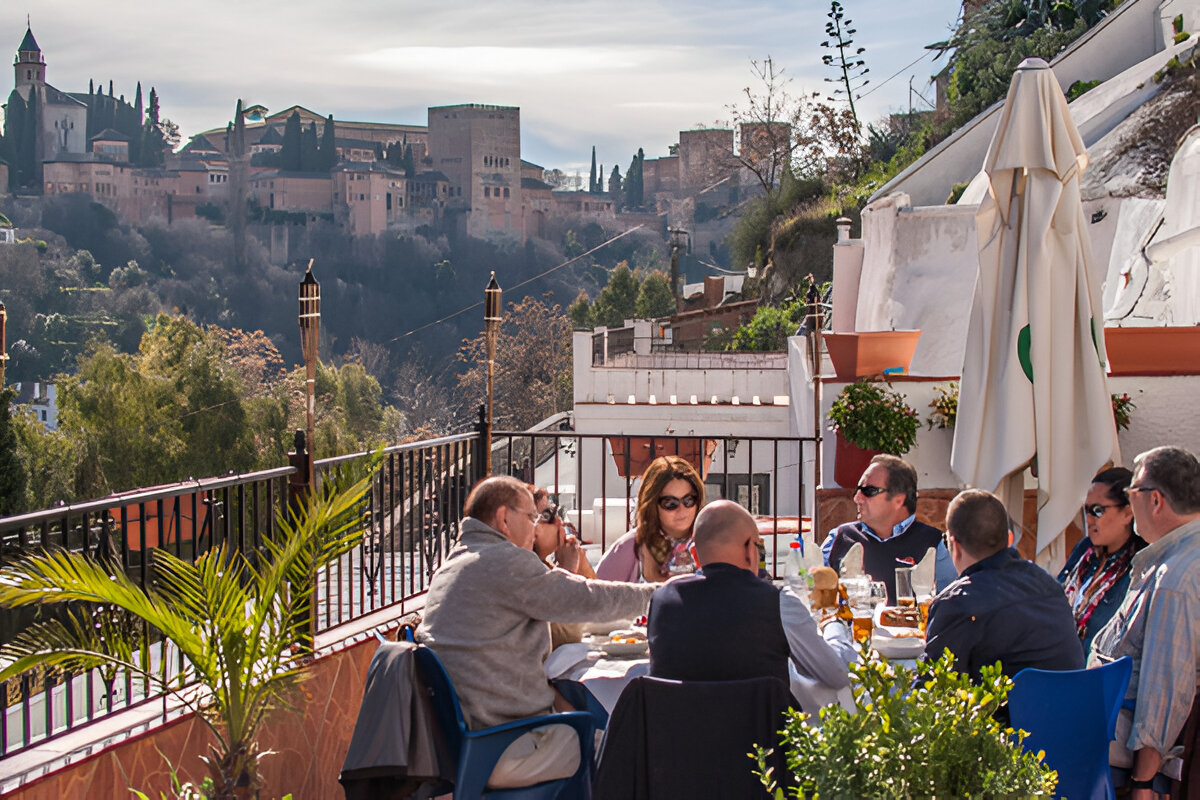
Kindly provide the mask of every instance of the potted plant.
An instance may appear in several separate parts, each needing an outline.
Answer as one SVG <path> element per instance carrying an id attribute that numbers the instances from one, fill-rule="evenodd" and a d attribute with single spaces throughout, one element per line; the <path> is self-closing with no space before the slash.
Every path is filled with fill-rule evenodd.
<path id="1" fill-rule="evenodd" d="M 854 486 L 872 457 L 880 452 L 901 456 L 914 446 L 920 422 L 918 412 L 907 403 L 902 395 L 883 383 L 863 380 L 846 386 L 834 401 L 828 415 L 831 429 L 837 433 L 834 477 L 838 484 L 844 487 Z"/>
<path id="2" fill-rule="evenodd" d="M 929 403 L 931 411 L 926 419 L 929 431 L 935 428 L 944 429 L 953 429 L 956 423 L 957 409 L 959 394 L 958 382 L 952 381 L 944 385 L 935 386 L 936 397 Z"/>
<path id="3" fill-rule="evenodd" d="M 836 375 L 840 380 L 852 380 L 856 378 L 883 375 L 906 374 L 915 352 L 921 330 L 909 330 L 830 332 L 822 335 Z"/>
<path id="4" fill-rule="evenodd" d="M 1115 423 L 1118 430 L 1128 430 L 1130 425 L 1132 412 L 1136 407 L 1127 393 L 1118 394 L 1114 393 L 1111 396 L 1112 405 Z"/>
<path id="5" fill-rule="evenodd" d="M 796 787 L 792 796 L 829 798 L 938 797 L 1051 797 L 1058 777 L 1041 759 L 1040 754 L 1022 751 L 1023 733 L 1001 725 L 992 715 L 1005 701 L 1013 682 L 995 665 L 983 668 L 979 683 L 953 669 L 953 656 L 947 651 L 937 662 L 923 664 L 920 679 L 913 670 L 883 659 L 850 666 L 857 712 L 849 712 L 836 704 L 820 709 L 818 726 L 813 724 L 810 715 L 795 711 L 790 712 L 781 740 Z M 760 747 L 757 752 L 758 776 L 777 800 L 783 800 L 784 791 L 767 765 L 767 751 Z"/>
<path id="6" fill-rule="evenodd" d="M 241 551 L 220 544 L 190 563 L 159 547 L 153 550 L 154 583 L 143 588 L 120 570 L 108 571 L 103 561 L 75 552 L 56 550 L 18 556 L 0 570 L 0 608 L 66 604 L 60 617 L 33 623 L 0 649 L 0 680 L 8 680 L 35 666 L 46 665 L 72 671 L 99 669 L 109 681 L 124 672 L 178 698 L 206 724 L 214 737 L 206 760 L 217 800 L 255 797 L 259 788 L 258 728 L 271 711 L 289 707 L 289 693 L 305 676 L 306 648 L 295 646 L 306 638 L 317 571 L 346 554 L 362 540 L 366 495 L 379 461 L 378 455 L 368 475 L 339 490 L 349 479 L 331 480 L 304 505 L 278 513 L 277 529 L 260 550 Z M 155 668 L 148 654 L 158 641 L 166 640 L 185 660 L 177 675 L 166 673 L 167 657 Z"/>

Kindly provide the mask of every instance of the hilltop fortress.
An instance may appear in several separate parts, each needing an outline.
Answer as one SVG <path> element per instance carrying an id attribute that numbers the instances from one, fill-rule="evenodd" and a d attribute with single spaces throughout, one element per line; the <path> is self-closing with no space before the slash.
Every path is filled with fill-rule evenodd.
<path id="1" fill-rule="evenodd" d="M 550 185 L 544 168 L 521 159 L 519 107 L 473 104 L 429 107 L 425 126 L 334 120 L 297 105 L 269 115 L 260 105 L 243 110 L 244 141 L 231 142 L 232 124 L 197 134 L 178 152 L 163 151 L 153 167 L 137 149 L 145 142 L 110 126 L 98 131 L 97 98 L 119 110 L 106 109 L 107 119 L 125 119 L 136 133 L 144 126 L 139 84 L 136 108 L 102 93 L 64 93 L 46 82 L 47 61 L 28 28 L 14 60 L 15 89 L 38 124 L 31 166 L 17 188 L 24 193 L 88 195 L 131 222 L 172 221 L 198 216 L 221 219 L 242 186 L 254 220 L 294 226 L 325 219 L 358 236 L 433 224 L 479 238 L 511 237 L 521 241 L 549 236 L 553 219 L 585 218 L 616 230 L 651 221 L 689 226 L 698 204 L 717 207 L 734 204 L 757 190 L 757 181 L 735 158 L 735 138 L 750 144 L 757 134 L 754 125 L 733 129 L 683 130 L 668 156 L 641 160 L 641 209 L 631 214 L 620 210 L 617 193 L 567 190 Z M 299 146 L 321 155 L 300 169 L 289 155 L 289 136 L 292 155 Z"/>

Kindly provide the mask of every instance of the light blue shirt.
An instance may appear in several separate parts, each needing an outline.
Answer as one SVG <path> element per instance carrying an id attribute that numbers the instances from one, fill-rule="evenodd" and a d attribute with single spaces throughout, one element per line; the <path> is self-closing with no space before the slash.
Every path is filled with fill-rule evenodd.
<path id="1" fill-rule="evenodd" d="M 957 579 L 958 575 L 948 551 L 943 542 L 938 542 L 935 558 L 935 581 L 936 587 L 939 592 Z M 914 513 L 892 527 L 892 537 L 898 537 L 907 532 L 916 518 Z M 829 566 L 829 559 L 835 536 L 836 527 L 827 537 L 821 547 L 824 565 Z M 884 541 L 867 525 L 859 520 L 858 524 L 861 531 L 871 538 L 880 542 Z"/>

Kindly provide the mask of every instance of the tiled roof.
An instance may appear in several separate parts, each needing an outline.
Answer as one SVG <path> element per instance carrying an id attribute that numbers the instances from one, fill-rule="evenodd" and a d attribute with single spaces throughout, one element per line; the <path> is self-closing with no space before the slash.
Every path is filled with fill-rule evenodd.
<path id="1" fill-rule="evenodd" d="M 27 26 L 27 30 L 23 39 L 17 51 L 41 51 L 31 31 Z"/>
<path id="2" fill-rule="evenodd" d="M 553 187 L 542 181 L 530 178 L 521 178 L 521 189 L 540 190 L 552 191 Z"/>
<path id="3" fill-rule="evenodd" d="M 48 84 L 44 84 L 46 101 L 49 105 L 61 105 L 86 107 L 86 103 L 80 101 L 68 94 Z"/>
<path id="4" fill-rule="evenodd" d="M 131 142 L 132 138 L 123 133 L 110 128 L 106 128 L 89 139 L 90 142 L 103 141 Z"/>
<path id="5" fill-rule="evenodd" d="M 275 127 L 268 125 L 266 129 L 254 144 L 267 145 L 282 145 L 283 141 L 283 137 Z"/>
<path id="6" fill-rule="evenodd" d="M 219 149 L 213 145 L 211 141 L 204 135 L 199 134 L 191 138 L 188 144 L 184 147 L 183 152 L 189 152 L 210 151 L 219 152 Z"/>

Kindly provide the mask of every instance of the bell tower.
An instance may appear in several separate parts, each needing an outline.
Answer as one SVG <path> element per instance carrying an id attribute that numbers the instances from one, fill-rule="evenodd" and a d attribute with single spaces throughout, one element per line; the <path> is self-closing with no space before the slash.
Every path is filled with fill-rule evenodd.
<path id="1" fill-rule="evenodd" d="M 39 47 L 27 23 L 27 31 L 19 47 L 14 65 L 15 79 L 15 88 L 26 102 L 29 98 L 29 87 L 44 85 L 45 81 L 46 65 Z"/>

